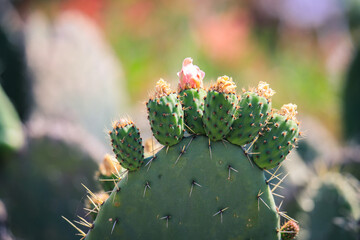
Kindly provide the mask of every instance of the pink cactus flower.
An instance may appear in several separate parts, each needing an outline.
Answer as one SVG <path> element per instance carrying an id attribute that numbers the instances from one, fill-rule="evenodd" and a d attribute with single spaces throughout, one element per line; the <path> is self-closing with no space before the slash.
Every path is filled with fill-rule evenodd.
<path id="1" fill-rule="evenodd" d="M 179 88 L 180 90 L 196 88 L 201 88 L 203 87 L 203 83 L 202 81 L 205 75 L 205 74 L 198 66 L 194 65 L 193 66 L 193 62 L 192 58 L 185 58 L 183 62 L 182 68 L 180 72 L 176 73 L 179 77 Z"/>

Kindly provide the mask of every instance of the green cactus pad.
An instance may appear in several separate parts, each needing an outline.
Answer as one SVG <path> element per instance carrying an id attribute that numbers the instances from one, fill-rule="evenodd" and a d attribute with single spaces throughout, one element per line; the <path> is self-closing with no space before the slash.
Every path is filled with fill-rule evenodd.
<path id="1" fill-rule="evenodd" d="M 299 130 L 298 123 L 292 119 L 288 119 L 286 116 L 276 113 L 269 119 L 268 124 L 260 134 L 259 138 L 254 144 L 253 153 L 254 151 L 253 158 L 254 162 L 261 168 L 269 169 L 273 168 L 282 162 L 294 147 L 296 142 L 299 135 Z"/>
<path id="2" fill-rule="evenodd" d="M 238 101 L 237 95 L 233 94 L 220 93 L 216 91 L 209 91 L 205 100 L 205 108 L 203 118 L 204 125 L 207 136 L 213 141 L 217 141 L 225 138 L 225 137 L 230 131 L 230 130 L 235 118 L 236 108 Z"/>
<path id="3" fill-rule="evenodd" d="M 169 94 L 169 95 L 158 98 L 150 99 L 147 105 L 148 113 L 148 117 L 154 137 L 163 145 L 171 146 L 179 142 L 183 138 L 184 130 L 184 126 L 183 111 L 178 96 L 174 93 Z"/>
<path id="4" fill-rule="evenodd" d="M 114 128 L 109 134 L 111 139 L 113 150 L 115 154 L 117 159 L 120 163 L 122 167 L 128 169 L 129 171 L 133 171 L 139 169 L 143 162 L 144 158 L 144 152 L 142 142 L 140 135 L 139 130 L 130 120 L 124 123 L 120 121 L 114 124 Z"/>
<path id="5" fill-rule="evenodd" d="M 271 105 L 270 101 L 265 98 L 260 96 L 256 93 L 252 92 L 245 92 L 242 96 L 238 106 L 240 107 L 237 111 L 236 115 L 236 119 L 232 125 L 232 129 L 228 135 L 227 140 L 232 143 L 237 145 L 242 146 L 249 143 L 254 140 L 254 139 L 265 125 L 266 125 L 271 111 Z"/>
<path id="6" fill-rule="evenodd" d="M 120 181 L 106 202 L 102 205 L 94 224 L 87 234 L 86 239 L 91 240 L 106 239 L 265 239 L 269 240 L 280 239 L 279 227 L 279 219 L 271 192 L 262 171 L 250 163 L 240 147 L 227 143 L 216 142 L 212 144 L 212 159 L 209 158 L 208 138 L 201 136 L 185 138 L 178 144 L 169 148 L 161 150 L 154 159 L 147 159 L 147 166 L 142 168 L 138 171 L 130 173 Z"/>
<path id="7" fill-rule="evenodd" d="M 201 88 L 197 89 L 188 89 L 184 90 L 179 93 L 182 104 L 183 105 L 185 126 L 187 130 L 190 134 L 204 135 L 205 131 L 203 126 L 203 122 L 202 117 L 203 119 L 204 103 L 204 97 L 206 97 L 207 93 L 204 89 Z"/>

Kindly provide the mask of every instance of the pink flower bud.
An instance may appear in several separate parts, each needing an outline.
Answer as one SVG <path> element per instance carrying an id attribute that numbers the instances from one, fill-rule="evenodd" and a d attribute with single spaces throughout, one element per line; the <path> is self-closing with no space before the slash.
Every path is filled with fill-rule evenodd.
<path id="1" fill-rule="evenodd" d="M 194 61 L 190 58 L 185 58 L 183 62 L 183 63 L 181 71 L 176 74 L 179 76 L 179 88 L 180 90 L 197 88 L 201 88 L 203 87 L 203 83 L 202 81 L 205 75 L 205 73 L 204 72 L 200 70 L 200 68 L 192 63 Z"/>

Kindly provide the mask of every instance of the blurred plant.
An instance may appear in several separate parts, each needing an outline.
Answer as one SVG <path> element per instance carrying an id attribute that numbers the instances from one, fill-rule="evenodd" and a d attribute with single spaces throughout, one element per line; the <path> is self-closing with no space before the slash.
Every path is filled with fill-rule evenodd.
<path id="1" fill-rule="evenodd" d="M 0 163 L 8 153 L 13 152 L 19 150 L 23 146 L 24 142 L 24 134 L 22 129 L 22 125 L 16 111 L 0 86 Z M 1 170 L 1 164 L 0 167 Z"/>
<path id="2" fill-rule="evenodd" d="M 37 127 L 31 126 L 27 129 L 28 137 L 26 147 L 0 170 L 0 196 L 8 208 L 9 220 L 9 226 L 15 236 L 21 239 L 37 240 L 44 239 L 75 239 L 72 233 L 62 221 L 60 216 L 66 212 L 70 214 L 84 214 L 79 201 L 83 196 L 83 189 L 80 182 L 96 189 L 97 185 L 93 175 L 96 168 L 94 149 L 101 150 L 101 146 L 92 146 L 85 150 L 82 146 L 91 143 L 91 137 L 82 130 L 70 125 L 60 125 L 56 122 L 48 123 L 43 121 L 40 125 L 43 132 L 39 131 Z M 73 136 L 77 135 L 78 141 L 74 141 Z M 73 132 L 77 134 L 67 134 Z"/>

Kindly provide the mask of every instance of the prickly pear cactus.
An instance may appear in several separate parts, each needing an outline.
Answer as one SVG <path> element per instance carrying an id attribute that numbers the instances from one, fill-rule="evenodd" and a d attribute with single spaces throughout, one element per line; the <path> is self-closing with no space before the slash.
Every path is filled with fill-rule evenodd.
<path id="1" fill-rule="evenodd" d="M 183 68 L 178 74 L 180 81 L 177 94 L 171 90 L 169 84 L 162 80 L 157 83 L 155 94 L 147 103 L 148 117 L 154 136 L 165 147 L 145 159 L 140 159 L 143 155 L 137 150 L 142 149 L 140 137 L 137 133 L 125 134 L 115 139 L 114 136 L 127 131 L 129 124 L 132 129 L 137 129 L 132 122 L 123 119 L 114 124 L 114 130 L 109 132 L 117 159 L 126 171 L 117 175 L 118 181 L 106 202 L 93 200 L 93 208 L 89 212 L 96 212 L 97 216 L 93 223 L 86 222 L 82 218 L 80 223 L 90 228 L 87 233 L 77 228 L 82 236 L 88 240 L 97 239 L 272 239 L 294 239 L 299 229 L 297 223 L 277 208 L 273 196 L 276 189 L 283 180 L 268 170 L 280 164 L 292 148 L 287 146 L 287 142 L 291 141 L 291 147 L 295 144 L 294 138 L 299 134 L 297 122 L 295 118 L 295 104 L 291 112 L 271 110 L 270 99 L 274 92 L 270 89 L 268 84 L 261 82 L 255 91 L 250 89 L 241 96 L 236 95 L 234 82 L 227 76 L 219 77 L 216 82 L 206 91 L 202 83 L 204 72 L 192 64 L 192 58 L 184 59 Z M 280 220 L 285 217 L 293 222 L 281 227 Z M 269 159 L 269 148 L 272 155 L 280 158 Z M 265 178 L 264 171 L 270 173 L 270 178 Z M 270 143 L 263 147 L 265 138 Z M 257 151 L 253 150 L 252 145 L 258 146 Z M 89 192 L 93 199 L 96 195 Z M 126 157 L 118 153 L 127 153 Z M 291 130 L 296 126 L 296 131 Z"/>

